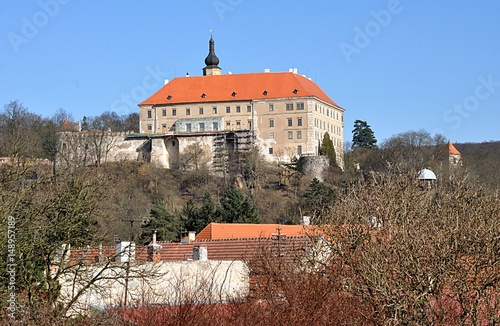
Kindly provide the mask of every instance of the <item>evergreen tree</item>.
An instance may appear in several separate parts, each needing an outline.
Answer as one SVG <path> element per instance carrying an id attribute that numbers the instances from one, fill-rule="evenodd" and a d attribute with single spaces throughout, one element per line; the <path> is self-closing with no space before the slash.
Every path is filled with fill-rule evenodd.
<path id="1" fill-rule="evenodd" d="M 316 218 L 320 217 L 329 211 L 334 204 L 336 199 L 336 195 L 333 189 L 332 189 L 318 180 L 316 177 L 311 182 L 307 190 L 303 195 L 305 202 L 305 212 L 311 215 Z"/>
<path id="2" fill-rule="evenodd" d="M 202 200 L 202 204 L 198 211 L 198 215 L 200 223 L 199 222 L 198 229 L 200 231 L 210 223 L 217 221 L 218 215 L 217 209 L 208 191 L 204 196 Z"/>
<path id="3" fill-rule="evenodd" d="M 198 232 L 199 231 L 195 229 L 198 223 L 198 211 L 195 206 L 192 200 L 188 200 L 181 210 L 180 216 L 184 223 L 185 229 L 189 231 L 194 231 Z"/>
<path id="4" fill-rule="evenodd" d="M 89 125 L 88 118 L 85 116 L 83 116 L 83 122 L 82 120 L 81 130 L 89 130 Z"/>
<path id="5" fill-rule="evenodd" d="M 181 212 L 181 217 L 184 221 L 185 228 L 189 231 L 195 231 L 198 233 L 210 223 L 216 221 L 217 215 L 217 210 L 213 201 L 209 193 L 205 193 L 200 207 L 195 206 L 192 200 L 189 200 L 184 206 Z"/>
<path id="6" fill-rule="evenodd" d="M 179 232 L 182 224 L 179 218 L 167 211 L 167 210 L 163 202 L 159 202 L 151 209 L 150 214 L 151 217 L 149 221 L 141 226 L 142 230 L 140 237 L 140 241 L 146 244 L 150 242 L 152 238 L 152 235 L 155 230 L 157 231 L 157 239 L 160 241 L 173 241 L 179 239 Z"/>
<path id="7" fill-rule="evenodd" d="M 377 144 L 376 146 L 377 141 L 371 128 L 366 121 L 359 120 L 355 120 L 354 124 L 354 128 L 352 132 L 353 133 L 352 148 L 360 147 L 364 148 L 377 149 Z"/>
<path id="8" fill-rule="evenodd" d="M 334 146 L 332 141 L 328 132 L 327 131 L 324 135 L 322 143 L 320 149 L 320 154 L 328 156 L 330 159 L 330 166 L 336 166 L 336 154 Z"/>
<path id="9" fill-rule="evenodd" d="M 221 206 L 219 212 L 222 222 L 229 223 L 259 223 L 260 221 L 259 215 L 255 205 L 252 200 L 249 196 L 244 196 L 242 192 L 237 188 L 228 188 L 224 194 L 224 196 L 221 200 Z"/>

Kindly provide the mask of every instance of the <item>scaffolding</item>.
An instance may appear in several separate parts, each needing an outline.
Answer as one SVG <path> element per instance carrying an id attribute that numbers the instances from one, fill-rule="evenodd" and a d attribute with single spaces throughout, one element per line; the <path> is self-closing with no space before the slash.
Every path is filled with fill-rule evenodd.
<path id="1" fill-rule="evenodd" d="M 254 144 L 254 137 L 252 134 L 251 130 L 240 130 L 236 131 L 225 131 L 215 136 L 213 140 L 213 167 L 216 172 L 230 172 L 236 168 L 247 162 L 249 154 Z"/>

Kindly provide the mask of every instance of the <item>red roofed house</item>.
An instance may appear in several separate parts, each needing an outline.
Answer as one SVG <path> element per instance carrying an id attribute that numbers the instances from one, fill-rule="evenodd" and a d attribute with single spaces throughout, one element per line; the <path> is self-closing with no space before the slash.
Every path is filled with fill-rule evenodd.
<path id="1" fill-rule="evenodd" d="M 203 70 L 203 76 L 194 76 L 176 77 L 139 105 L 140 113 L 140 133 L 155 138 L 161 138 L 161 142 L 153 143 L 153 147 L 165 147 L 158 152 L 159 160 L 166 168 L 177 168 L 180 154 L 189 143 L 198 142 L 211 157 L 215 166 L 223 160 L 223 149 L 232 148 L 241 153 L 256 143 L 267 159 L 285 161 L 303 154 L 318 155 L 319 147 L 325 133 L 329 133 L 335 147 L 338 164 L 343 167 L 343 121 L 344 109 L 338 105 L 312 80 L 292 69 L 288 72 L 269 72 L 237 74 L 222 74 L 214 48 L 214 39 L 209 40 L 209 53 L 205 61 L 206 66 Z"/>

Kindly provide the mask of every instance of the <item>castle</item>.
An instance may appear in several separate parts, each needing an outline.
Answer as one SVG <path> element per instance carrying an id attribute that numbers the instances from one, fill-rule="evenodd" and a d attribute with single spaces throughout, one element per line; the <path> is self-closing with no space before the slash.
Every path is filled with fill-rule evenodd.
<path id="1" fill-rule="evenodd" d="M 139 133 L 126 135 L 109 132 L 65 132 L 61 139 L 60 157 L 76 159 L 86 165 L 106 161 L 133 160 L 145 160 L 165 168 L 177 169 L 203 163 L 215 170 L 225 168 L 228 164 L 244 162 L 252 148 L 257 148 L 267 161 L 288 162 L 294 158 L 319 155 L 319 149 L 324 135 L 328 132 L 335 148 L 337 165 L 343 165 L 344 109 L 338 105 L 315 83 L 304 75 L 298 74 L 296 68 L 286 72 L 270 72 L 267 68 L 263 73 L 223 74 L 219 64 L 219 59 L 215 53 L 215 43 L 212 36 L 209 41 L 209 50 L 202 76 L 192 76 L 178 77 L 166 83 L 161 89 L 139 104 Z M 70 143 L 80 143 L 72 146 L 74 153 L 70 154 Z M 95 137 L 99 138 L 99 144 L 96 143 Z"/>

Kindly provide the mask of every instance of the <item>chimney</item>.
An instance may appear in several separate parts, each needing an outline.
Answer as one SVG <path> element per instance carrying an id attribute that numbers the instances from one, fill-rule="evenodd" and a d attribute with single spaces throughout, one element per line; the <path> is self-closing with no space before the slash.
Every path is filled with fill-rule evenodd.
<path id="1" fill-rule="evenodd" d="M 103 254 L 103 248 L 102 243 L 100 243 L 98 249 L 98 255 L 99 256 L 95 257 L 95 262 L 103 262 L 107 259 L 106 258 Z"/>
<path id="2" fill-rule="evenodd" d="M 182 231 L 181 233 L 180 242 L 184 244 L 188 244 L 191 242 L 196 240 L 196 231 Z"/>
<path id="3" fill-rule="evenodd" d="M 196 261 L 208 261 L 208 252 L 206 246 L 194 246 L 193 249 L 193 260 Z"/>
<path id="4" fill-rule="evenodd" d="M 155 230 L 152 237 L 152 242 L 148 245 L 147 249 L 148 255 L 148 261 L 155 263 L 157 263 L 161 261 L 160 250 L 161 252 L 162 246 L 156 243 L 156 230 Z"/>
<path id="5" fill-rule="evenodd" d="M 116 261 L 119 262 L 130 262 L 135 261 L 135 243 L 128 241 L 122 241 L 116 244 Z"/>
<path id="6" fill-rule="evenodd" d="M 57 249 L 53 258 L 52 263 L 59 264 L 61 261 L 68 262 L 70 258 L 70 251 L 71 245 L 69 244 L 61 244 L 61 247 Z"/>
<path id="7" fill-rule="evenodd" d="M 76 121 L 75 124 L 75 129 L 79 132 L 83 131 L 82 130 L 82 126 L 80 121 Z"/>

